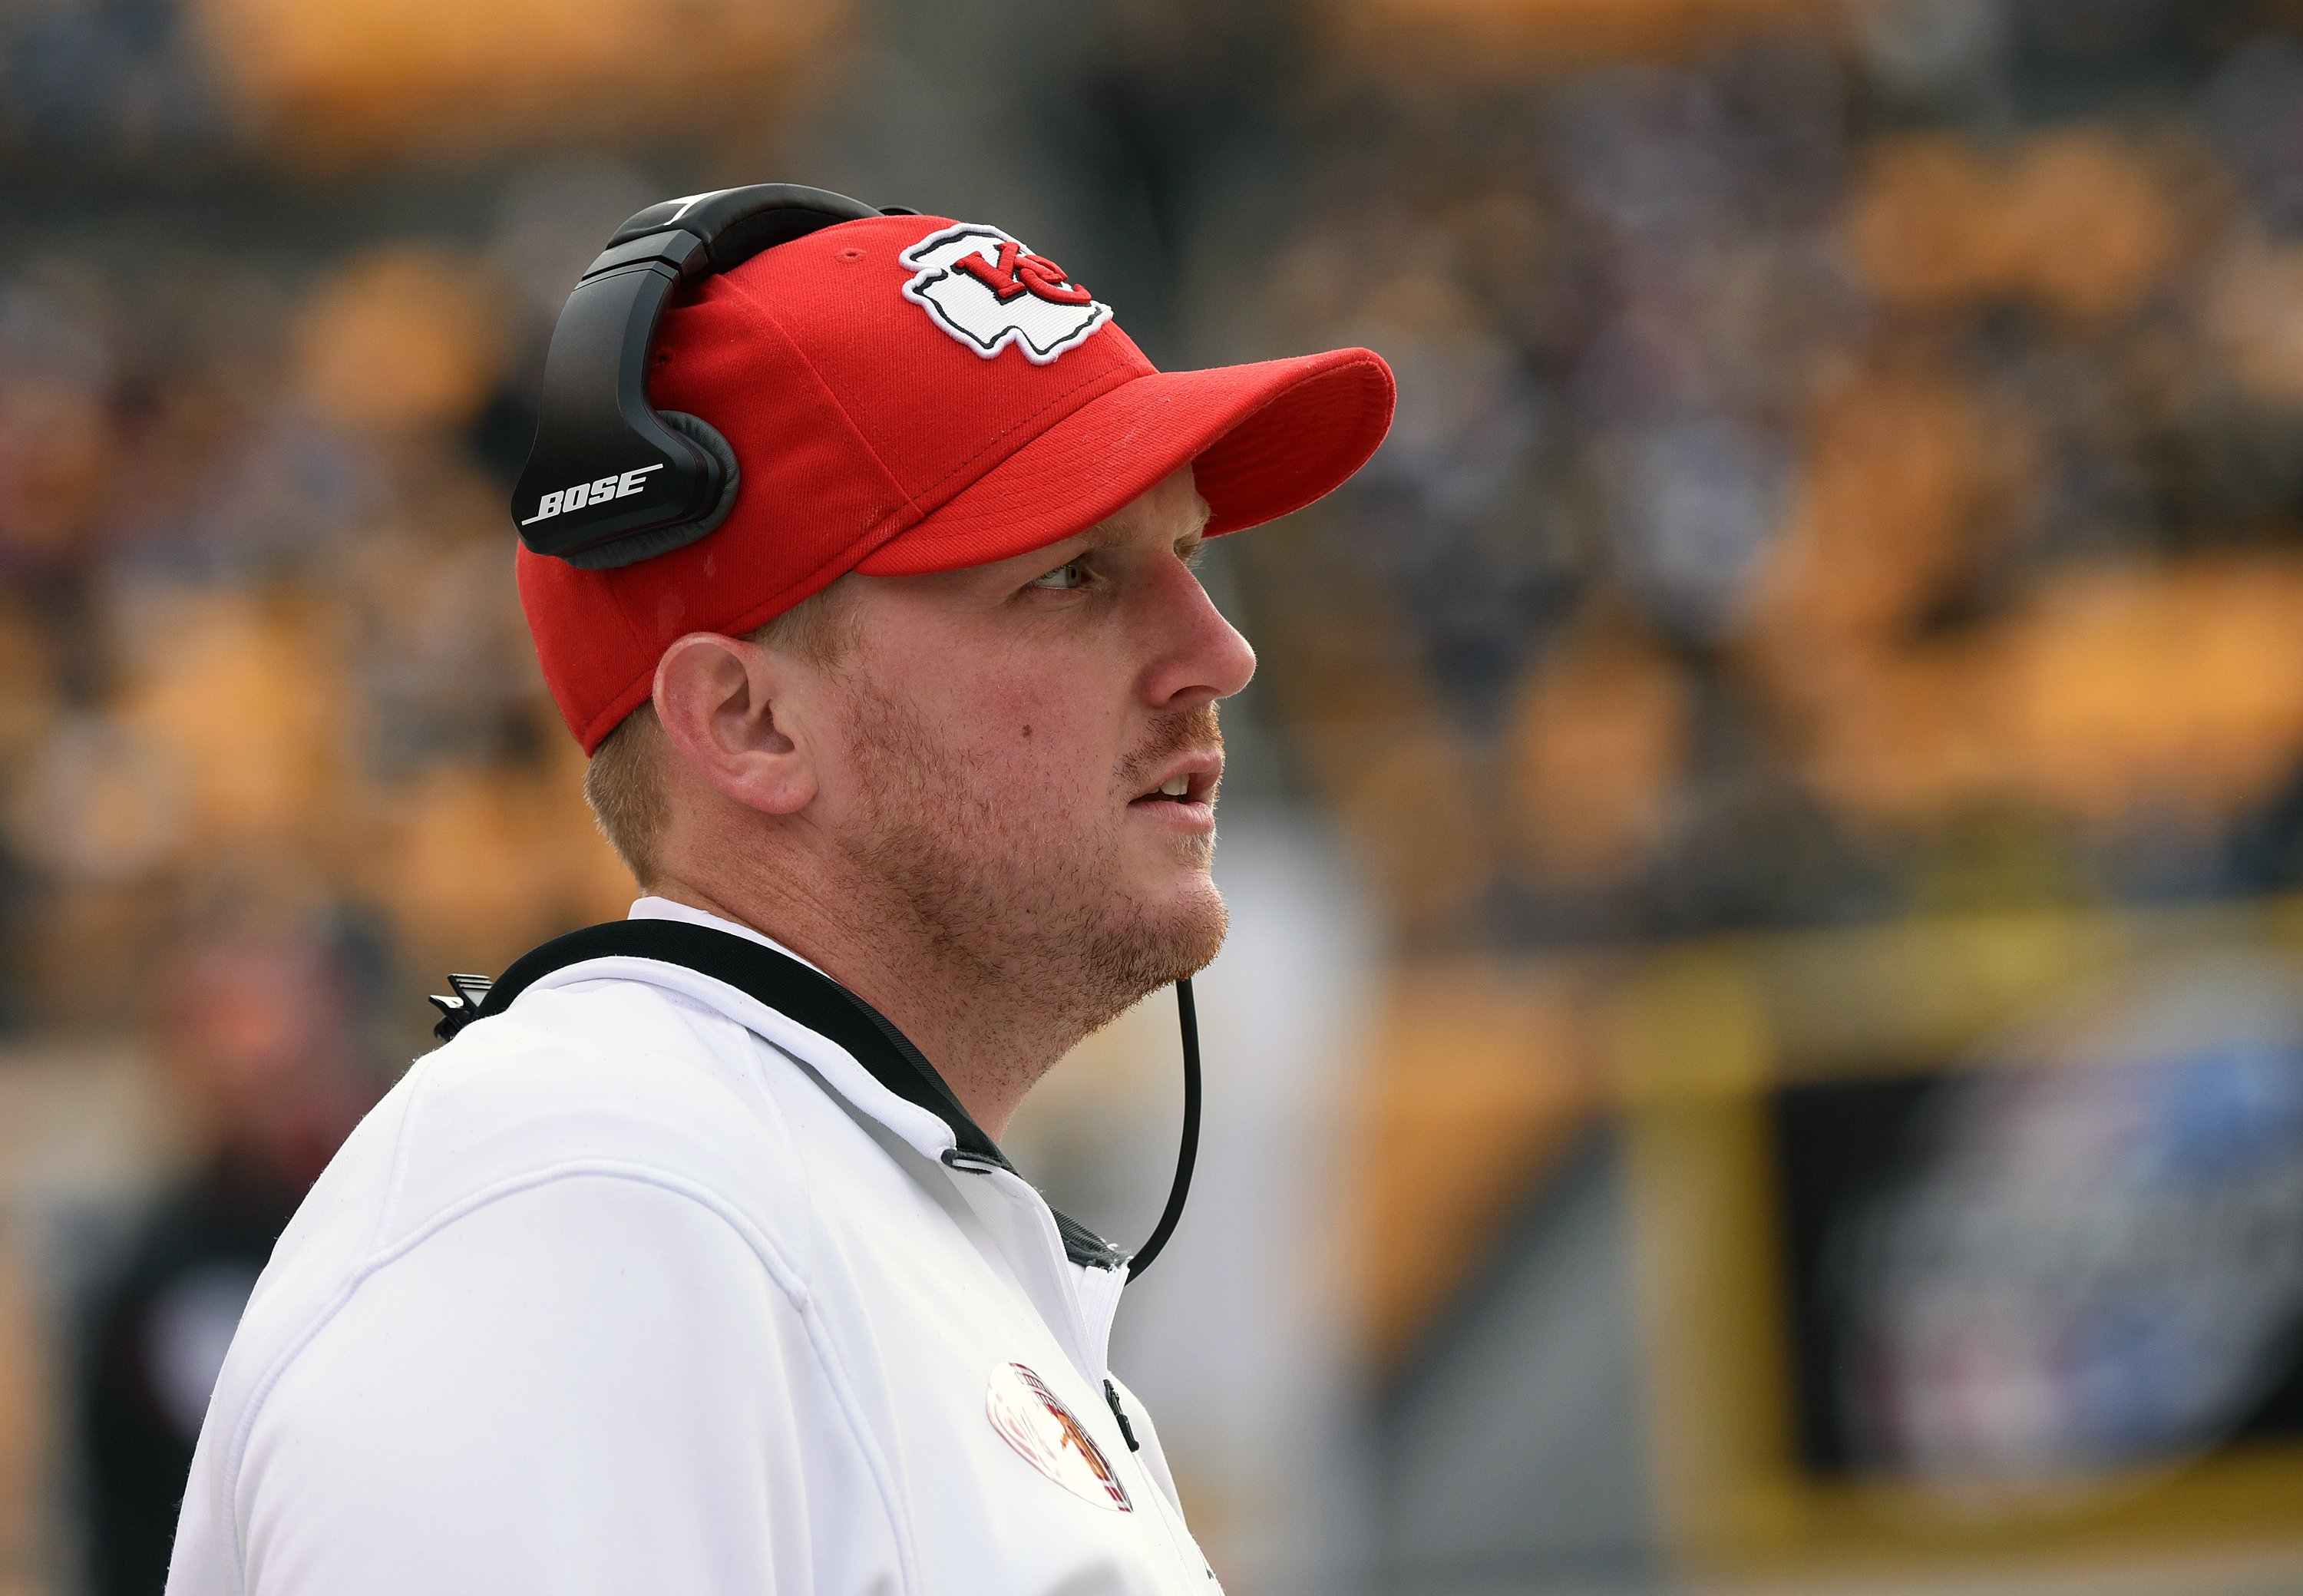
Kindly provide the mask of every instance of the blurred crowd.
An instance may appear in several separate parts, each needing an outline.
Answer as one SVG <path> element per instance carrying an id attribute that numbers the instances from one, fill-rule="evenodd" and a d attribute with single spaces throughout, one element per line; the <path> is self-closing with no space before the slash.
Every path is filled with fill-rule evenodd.
<path id="1" fill-rule="evenodd" d="M 521 308 L 485 258 L 397 242 L 361 250 L 294 281 L 215 258 L 28 263 L 0 293 L 0 560 L 5 559 L 5 748 L 11 915 L 10 1018 L 20 1026 L 100 1026 L 129 1017 L 139 974 L 185 916 L 224 912 L 294 918 L 350 911 L 375 919 L 382 944 L 435 964 L 500 960 L 553 927 L 613 910 L 626 884 L 575 798 L 581 758 L 549 717 L 511 587 L 502 493 L 490 474 L 525 448 L 502 384 Z"/>
<path id="2" fill-rule="evenodd" d="M 2277 0 L 1342 0 L 1298 7 L 1114 4 L 1092 45 L 1019 55 L 1000 86 L 1015 138 L 953 133 L 954 164 L 1017 151 L 1019 182 L 1075 185 L 1022 219 L 1171 365 L 1364 342 L 1392 360 L 1402 388 L 1393 437 L 1352 486 L 1215 563 L 1264 660 L 1249 713 L 1278 750 L 1266 798 L 1310 806 L 1360 857 L 1396 954 L 1551 950 L 1922 913 L 2233 897 L 2303 885 L 2303 11 Z M 675 51 L 638 2 L 291 5 L 281 0 L 18 0 L 0 7 L 0 1034 L 154 1035 L 199 1110 L 202 1146 L 89 1290 L 83 1473 L 122 1500 L 172 1469 L 216 1325 L 330 1140 L 425 1043 L 419 995 L 449 968 L 492 970 L 553 931 L 622 912 L 630 886 L 580 805 L 581 758 L 544 698 L 513 593 L 505 494 L 525 456 L 544 340 L 574 274 L 623 215 L 685 188 L 874 171 L 873 136 L 919 144 L 919 69 L 882 48 L 926 10 L 696 0 Z M 974 215 L 977 181 L 871 198 Z M 1020 5 L 1003 41 L 1062 10 Z M 150 1562 L 150 1525 L 109 1539 Z"/>
<path id="3" fill-rule="evenodd" d="M 1877 916 L 1917 908 L 2155 899 L 2282 887 L 2303 871 L 2303 39 L 2217 5 L 1944 3 L 1857 5 L 1834 29 L 1776 29 L 1695 56 L 1473 83 L 1356 82 L 1322 110 L 1308 222 L 1284 247 L 1268 325 L 1292 348 L 1343 334 L 1386 350 L 1402 375 L 1400 423 L 1375 468 L 1290 541 L 1244 549 L 1281 642 L 1265 651 L 1310 773 L 1374 856 L 1410 932 L 1469 944 L 1561 942 Z"/>

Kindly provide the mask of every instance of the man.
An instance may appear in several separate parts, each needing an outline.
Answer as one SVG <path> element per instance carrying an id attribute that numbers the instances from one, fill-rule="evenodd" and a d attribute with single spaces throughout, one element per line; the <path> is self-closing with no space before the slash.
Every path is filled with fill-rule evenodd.
<path id="1" fill-rule="evenodd" d="M 356 967 L 342 937 L 257 930 L 206 919 L 190 927 L 156 974 L 151 1029 L 155 1052 L 198 1138 L 200 1155 L 145 1207 L 89 1296 L 73 1408 L 84 1485 L 87 1585 L 91 1596 L 148 1596 L 164 1585 L 184 1481 L 215 1377 L 239 1317 L 276 1240 L 322 1168 L 376 1096 L 382 1083 L 361 1045 Z"/>
<path id="2" fill-rule="evenodd" d="M 993 229 L 895 214 L 825 226 L 707 278 L 663 317 L 648 378 L 652 403 L 716 428 L 741 469 L 728 519 L 688 545 L 605 570 L 522 551 L 521 591 L 547 681 L 592 762 L 586 795 L 646 893 L 632 910 L 663 950 L 558 967 L 418 1064 L 346 1144 L 280 1243 L 227 1359 L 193 1465 L 170 1582 L 173 1596 L 434 1592 L 1210 1592 L 1152 1429 L 1104 1361 L 1126 1255 L 1061 1218 L 1000 1158 L 995 1140 L 1032 1085 L 1086 1033 L 1215 956 L 1225 915 L 1208 873 L 1222 755 L 1214 705 L 1247 682 L 1254 660 L 1191 572 L 1199 543 L 1308 503 L 1358 469 L 1389 423 L 1390 373 L 1364 350 L 1201 373 L 1156 373 L 1082 285 Z"/>

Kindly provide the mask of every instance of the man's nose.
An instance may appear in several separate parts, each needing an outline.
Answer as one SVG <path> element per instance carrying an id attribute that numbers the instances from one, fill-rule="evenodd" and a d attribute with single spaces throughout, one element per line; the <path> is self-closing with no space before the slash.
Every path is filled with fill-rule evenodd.
<path id="1" fill-rule="evenodd" d="M 1160 649 L 1143 680 L 1144 695 L 1151 706 L 1164 711 L 1187 710 L 1235 695 L 1246 686 L 1254 673 L 1257 658 L 1244 637 L 1224 617 L 1191 569 L 1179 560 L 1170 563 L 1160 578 L 1156 608 Z"/>

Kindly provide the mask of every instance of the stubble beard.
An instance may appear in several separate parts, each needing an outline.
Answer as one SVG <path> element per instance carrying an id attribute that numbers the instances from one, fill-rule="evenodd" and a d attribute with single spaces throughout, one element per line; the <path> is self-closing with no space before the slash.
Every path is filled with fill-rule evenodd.
<path id="1" fill-rule="evenodd" d="M 859 680 L 850 680 L 857 765 L 867 794 L 851 857 L 874 916 L 917 942 L 944 980 L 1017 1032 L 1019 1068 L 1035 1074 L 1076 1043 L 1153 992 L 1202 969 L 1219 950 L 1228 926 L 1223 901 L 1204 875 L 1213 846 L 1210 837 L 1177 839 L 1179 862 L 1202 873 L 1200 886 L 1174 906 L 1147 905 L 1118 882 L 1117 828 L 1100 836 L 1087 825 L 1047 836 L 1000 803 L 1002 773 L 983 770 L 936 744 L 907 706 Z M 1142 790 L 1181 751 L 1221 747 L 1212 705 L 1160 719 L 1117 775 L 1125 790 Z"/>

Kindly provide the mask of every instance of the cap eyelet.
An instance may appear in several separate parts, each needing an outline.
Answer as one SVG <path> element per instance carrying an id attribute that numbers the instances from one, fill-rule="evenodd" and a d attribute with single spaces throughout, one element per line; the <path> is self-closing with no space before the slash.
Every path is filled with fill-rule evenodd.
<path id="1" fill-rule="evenodd" d="M 835 258 L 842 263 L 854 264 L 863 261 L 865 258 L 865 250 L 851 246 L 842 248 L 835 251 Z"/>

